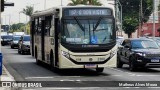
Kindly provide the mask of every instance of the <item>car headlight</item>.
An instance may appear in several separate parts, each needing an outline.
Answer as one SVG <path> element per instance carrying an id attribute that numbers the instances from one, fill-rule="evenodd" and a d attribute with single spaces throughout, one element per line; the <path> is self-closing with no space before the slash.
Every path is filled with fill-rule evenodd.
<path id="1" fill-rule="evenodd" d="M 62 51 L 62 55 L 69 59 L 70 57 L 69 53 L 64 51 Z"/>
<path id="2" fill-rule="evenodd" d="M 146 54 L 144 53 L 136 53 L 137 55 L 142 56 L 146 56 Z"/>
<path id="3" fill-rule="evenodd" d="M 111 51 L 110 56 L 112 57 L 118 52 L 115 50 L 113 51 Z"/>
<path id="4" fill-rule="evenodd" d="M 14 44 L 17 44 L 19 42 L 17 41 L 13 41 Z"/>

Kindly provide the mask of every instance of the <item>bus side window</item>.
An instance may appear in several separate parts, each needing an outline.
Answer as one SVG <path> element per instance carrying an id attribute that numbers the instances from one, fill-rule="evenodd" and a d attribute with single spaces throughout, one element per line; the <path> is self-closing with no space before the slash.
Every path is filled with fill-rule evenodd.
<path id="1" fill-rule="evenodd" d="M 51 23 L 50 36 L 54 36 L 54 29 L 55 31 L 54 27 L 55 29 L 55 24 L 53 23 L 55 23 L 54 19 L 54 15 L 52 15 Z"/>
<path id="2" fill-rule="evenodd" d="M 35 22 L 34 33 L 37 34 L 38 28 L 38 19 L 36 17 Z"/>
<path id="3" fill-rule="evenodd" d="M 51 18 L 52 20 L 51 16 L 47 16 L 49 17 L 46 17 L 45 24 L 45 35 L 50 36 L 50 32 L 51 24 Z"/>
<path id="4" fill-rule="evenodd" d="M 42 24 L 42 20 L 40 16 L 39 18 L 38 22 L 38 26 L 37 35 L 41 35 Z"/>

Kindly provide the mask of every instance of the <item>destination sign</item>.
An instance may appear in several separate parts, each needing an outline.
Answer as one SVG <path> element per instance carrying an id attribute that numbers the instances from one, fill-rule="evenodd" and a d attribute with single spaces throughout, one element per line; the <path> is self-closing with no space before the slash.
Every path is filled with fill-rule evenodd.
<path id="1" fill-rule="evenodd" d="M 97 8 L 99 9 L 95 9 L 91 8 L 93 9 L 66 9 L 65 12 L 65 16 L 90 16 L 103 15 L 112 15 L 112 13 L 110 9 L 108 9 L 102 8 L 104 9 L 100 8 L 102 9 Z"/>

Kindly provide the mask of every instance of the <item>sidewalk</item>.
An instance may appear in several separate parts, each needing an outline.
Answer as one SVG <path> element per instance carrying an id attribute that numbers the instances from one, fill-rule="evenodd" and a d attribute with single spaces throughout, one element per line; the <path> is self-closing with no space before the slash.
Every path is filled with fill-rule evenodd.
<path id="1" fill-rule="evenodd" d="M 11 75 L 5 67 L 4 64 L 2 70 L 2 75 L 0 77 L 0 84 L 4 83 L 2 82 L 5 81 L 3 82 L 10 81 L 16 81 L 13 79 L 15 78 L 11 76 Z M 0 90 L 11 90 L 11 88 L 5 87 L 0 87 Z M 1 84 L 1 86 L 2 86 L 2 85 Z"/>

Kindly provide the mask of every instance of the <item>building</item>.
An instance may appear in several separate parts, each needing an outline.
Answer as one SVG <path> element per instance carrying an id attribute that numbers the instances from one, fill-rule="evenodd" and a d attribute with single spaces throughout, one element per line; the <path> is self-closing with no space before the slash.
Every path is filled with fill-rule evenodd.
<path id="1" fill-rule="evenodd" d="M 148 22 L 144 23 L 141 28 L 141 26 L 140 25 L 137 33 L 137 37 L 144 36 L 152 36 L 153 34 L 153 14 L 151 14 L 151 16 L 149 18 Z M 160 27 L 160 12 L 158 10 L 158 5 L 160 4 L 160 0 L 155 0 L 155 35 L 156 37 L 160 36 L 160 33 L 157 31 Z"/>

